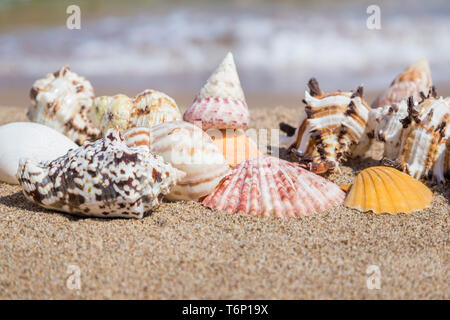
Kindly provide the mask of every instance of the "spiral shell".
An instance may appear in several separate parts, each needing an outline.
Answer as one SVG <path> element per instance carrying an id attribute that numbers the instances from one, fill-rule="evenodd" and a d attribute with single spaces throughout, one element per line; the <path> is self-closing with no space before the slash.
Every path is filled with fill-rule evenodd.
<path id="1" fill-rule="evenodd" d="M 94 106 L 93 108 L 96 125 L 105 133 L 108 129 L 118 127 L 122 132 L 134 127 L 150 127 L 164 122 L 171 121 L 181 120 L 181 114 L 175 101 L 164 93 L 153 90 L 145 90 L 139 94 L 134 98 L 130 98 L 126 95 L 120 94 L 113 96 L 107 96 L 97 97 L 94 101 Z"/>
<path id="2" fill-rule="evenodd" d="M 169 163 L 176 168 L 186 173 L 186 176 L 178 182 L 165 197 L 170 200 L 197 200 L 211 193 L 223 177 L 229 173 L 230 169 L 223 155 L 208 135 L 195 125 L 182 121 L 175 121 L 171 122 L 167 122 L 148 128 L 134 128 L 129 130 L 123 135 L 128 145 L 133 146 L 140 145 L 149 146 L 150 151 L 162 156 Z"/>
<path id="3" fill-rule="evenodd" d="M 202 127 L 205 131 L 209 129 L 247 129 L 250 119 L 248 108 L 236 69 L 232 54 L 229 52 L 223 61 L 210 77 L 197 96 L 193 103 L 185 112 L 183 116 L 183 120 Z"/>
<path id="4" fill-rule="evenodd" d="M 270 156 L 260 156 L 243 162 L 232 171 L 221 183 L 214 192 L 203 200 L 203 205 L 211 209 L 234 213 L 242 213 L 259 216 L 269 216 L 282 218 L 303 216 L 318 213 L 335 207 L 343 203 L 345 194 L 337 185 L 321 177 L 302 168 L 298 165 Z"/>
<path id="5" fill-rule="evenodd" d="M 43 207 L 78 215 L 101 217 L 143 218 L 144 213 L 159 205 L 163 197 L 183 174 L 163 161 L 161 157 L 150 153 L 147 147 L 128 147 L 117 130 L 111 129 L 104 138 L 91 143 L 87 142 L 77 149 L 69 151 L 66 155 L 49 162 L 38 162 L 28 159 L 22 159 L 19 165 L 17 176 L 26 198 Z"/>
<path id="6" fill-rule="evenodd" d="M 94 99 L 94 91 L 89 81 L 73 72 L 72 72 L 68 66 L 64 66 L 53 74 L 49 74 L 44 78 L 36 81 L 30 91 L 31 105 L 27 112 L 27 116 L 31 121 L 46 125 L 56 130 L 65 135 L 80 145 L 85 141 L 93 141 L 100 137 L 100 131 L 94 126 L 89 117 L 90 110 Z"/>
<path id="7" fill-rule="evenodd" d="M 426 208 L 431 204 L 433 194 L 426 186 L 419 181 L 393 168 L 381 166 L 377 167 L 372 167 L 364 170 L 359 173 L 345 201 L 345 206 L 359 210 L 364 212 L 371 211 L 375 213 L 387 213 L 392 214 L 405 213 L 409 213 Z"/>

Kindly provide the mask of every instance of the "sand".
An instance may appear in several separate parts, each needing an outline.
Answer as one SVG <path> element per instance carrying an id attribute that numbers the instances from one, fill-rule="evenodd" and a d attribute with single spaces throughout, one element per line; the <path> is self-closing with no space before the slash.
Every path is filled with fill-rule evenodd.
<path id="1" fill-rule="evenodd" d="M 79 218 L 42 209 L 26 200 L 19 187 L 0 183 L 0 299 L 92 299 L 96 298 L 167 299 L 424 299 L 449 299 L 449 237 L 450 189 L 443 186 L 433 186 L 434 198 L 431 208 L 413 214 L 396 216 L 364 214 L 342 207 L 310 217 L 285 220 L 255 217 L 211 211 L 194 202 L 164 203 L 152 213 L 141 220 Z M 269 109 L 251 109 L 253 127 L 261 128 L 277 128 L 278 121 L 287 121 L 294 125 L 300 109 L 281 107 Z M 362 168 L 377 164 L 377 160 L 367 159 L 353 160 L 346 164 L 341 175 L 333 174 L 330 179 L 339 183 L 349 183 Z M 0 111 L 0 123 L 25 120 L 25 110 L 21 108 L 3 107 Z M 366 269 L 372 265 L 378 266 L 380 273 L 380 289 L 368 290 Z M 79 269 L 80 289 L 76 289 L 76 278 Z M 377 145 L 372 152 L 376 158 Z"/>

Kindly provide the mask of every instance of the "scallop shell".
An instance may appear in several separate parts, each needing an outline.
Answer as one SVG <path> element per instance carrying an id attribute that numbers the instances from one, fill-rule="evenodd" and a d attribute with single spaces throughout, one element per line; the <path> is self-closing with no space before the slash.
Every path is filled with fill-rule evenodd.
<path id="1" fill-rule="evenodd" d="M 427 59 L 423 59 L 411 65 L 395 78 L 389 88 L 376 99 L 372 105 L 373 108 L 376 108 L 395 104 L 407 99 L 411 96 L 413 96 L 415 100 L 419 100 L 420 96 L 420 92 L 428 92 L 432 86 L 431 73 Z"/>
<path id="2" fill-rule="evenodd" d="M 345 201 L 345 206 L 357 209 L 364 212 L 371 211 L 375 213 L 387 213 L 392 214 L 405 213 L 409 213 L 426 208 L 430 205 L 433 197 L 432 191 L 419 181 L 393 168 L 381 166 L 364 169 L 359 173 Z"/>
<path id="3" fill-rule="evenodd" d="M 67 153 L 69 149 L 73 149 L 78 147 L 72 140 L 53 129 L 40 124 L 28 122 L 16 122 L 0 126 L 0 181 L 7 182 L 13 184 L 19 184 L 16 175 L 17 169 L 19 165 L 19 159 L 24 158 L 30 158 L 39 161 L 46 161 L 53 160 Z"/>
<path id="4" fill-rule="evenodd" d="M 90 141 L 95 140 L 100 137 L 100 132 L 93 124 L 89 118 L 90 109 L 91 109 L 94 97 L 94 91 L 89 81 L 73 72 L 72 72 L 68 66 L 64 66 L 53 74 L 49 74 L 44 78 L 36 81 L 30 91 L 31 105 L 27 112 L 27 116 L 31 121 L 46 125 L 62 133 L 80 145 L 85 141 Z"/>
<path id="5" fill-rule="evenodd" d="M 164 161 L 161 157 L 150 153 L 146 146 L 128 147 L 117 130 L 111 129 L 104 138 L 91 143 L 87 142 L 77 149 L 69 151 L 66 155 L 49 162 L 38 162 L 27 159 L 22 159 L 17 173 L 17 177 L 25 195 L 28 199 L 45 208 L 86 216 L 107 217 L 143 218 L 144 213 L 157 206 L 182 174 Z"/>
<path id="6" fill-rule="evenodd" d="M 236 69 L 232 54 L 229 52 L 220 65 L 210 77 L 197 96 L 193 103 L 186 111 L 183 116 L 183 120 L 202 127 L 205 131 L 212 128 L 217 129 L 247 129 L 250 119 L 248 108 Z"/>
<path id="7" fill-rule="evenodd" d="M 186 173 L 186 176 L 178 182 L 166 197 L 168 200 L 197 200 L 211 193 L 223 177 L 229 173 L 230 169 L 223 155 L 208 135 L 199 128 L 189 123 L 182 121 L 175 121 L 173 122 L 167 122 L 148 128 L 136 128 L 128 130 L 123 136 L 128 145 L 142 145 L 149 146 L 150 151 L 160 155 L 174 167 Z"/>
<path id="8" fill-rule="evenodd" d="M 296 217 L 318 213 L 335 207 L 343 203 L 345 193 L 335 184 L 321 177 L 302 168 L 297 164 L 292 163 L 270 156 L 260 156 L 243 162 L 237 167 L 233 169 L 232 173 L 225 178 L 212 194 L 205 198 L 202 203 L 208 208 L 233 213 L 242 213 L 261 216 L 271 216 L 283 218 Z"/>
<path id="9" fill-rule="evenodd" d="M 246 160 L 255 157 L 263 155 L 259 150 L 256 145 L 251 138 L 247 137 L 243 130 L 225 129 L 227 130 L 208 130 L 208 134 L 210 135 L 212 139 L 221 151 L 230 166 L 233 167 Z"/>
<path id="10" fill-rule="evenodd" d="M 124 131 L 134 127 L 150 127 L 164 122 L 171 121 L 181 120 L 181 114 L 175 101 L 164 93 L 153 90 L 145 90 L 134 98 L 130 98 L 126 95 L 120 94 L 113 96 L 107 96 L 97 97 L 94 101 L 94 106 L 93 108 L 96 125 L 105 133 L 108 129 L 117 127 Z"/>
<path id="11" fill-rule="evenodd" d="M 359 142 L 365 131 L 369 115 L 369 107 L 363 99 L 363 90 L 360 86 L 356 92 L 336 92 L 329 94 L 324 94 L 315 79 L 311 79 L 308 84 L 311 93 L 305 92 L 304 102 L 306 106 L 300 117 L 299 125 L 294 134 L 290 137 L 280 137 L 280 141 L 285 144 L 299 156 L 299 161 L 306 164 L 308 168 L 314 172 L 322 172 L 339 167 L 340 163 L 344 161 L 346 156 L 351 154 L 352 150 Z M 284 124 L 280 124 L 280 129 L 284 130 Z"/>

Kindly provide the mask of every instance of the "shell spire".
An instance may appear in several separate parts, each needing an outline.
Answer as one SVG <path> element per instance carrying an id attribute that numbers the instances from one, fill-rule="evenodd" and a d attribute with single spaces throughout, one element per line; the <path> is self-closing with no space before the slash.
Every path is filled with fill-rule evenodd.
<path id="1" fill-rule="evenodd" d="M 231 213 L 242 213 L 257 216 L 269 216 L 282 218 L 297 217 L 315 214 L 335 207 L 343 203 L 345 193 L 335 184 L 321 177 L 302 168 L 297 164 L 291 163 L 284 160 L 269 156 L 260 156 L 245 161 L 233 169 L 232 173 L 223 179 L 221 183 L 214 192 L 205 198 L 202 203 L 206 207 Z"/>
<path id="2" fill-rule="evenodd" d="M 29 120 L 46 125 L 62 133 L 80 145 L 85 141 L 92 141 L 100 138 L 100 131 L 94 125 L 89 117 L 94 97 L 94 91 L 89 81 L 73 72 L 68 66 L 64 66 L 53 74 L 48 74 L 45 78 L 38 80 L 34 83 L 30 92 L 31 104 L 27 113 Z"/>
<path id="3" fill-rule="evenodd" d="M 247 129 L 249 122 L 249 111 L 241 85 L 232 54 L 229 52 L 220 65 L 209 78 L 195 99 L 193 103 L 186 111 L 183 116 L 183 120 L 189 122 L 202 126 L 205 131 L 212 128 L 217 129 Z"/>
<path id="4" fill-rule="evenodd" d="M 417 101 L 421 96 L 421 92 L 428 92 L 432 86 L 431 74 L 428 62 L 426 59 L 422 59 L 406 68 L 404 71 L 395 78 L 388 89 L 379 96 L 372 104 L 372 108 L 376 108 L 395 104 L 407 99 L 411 96 Z"/>
<path id="5" fill-rule="evenodd" d="M 117 130 L 111 129 L 104 138 L 91 143 L 87 142 L 77 149 L 71 150 L 65 155 L 48 162 L 40 162 L 30 159 L 21 159 L 17 173 L 17 178 L 27 199 L 43 207 L 72 214 L 100 217 L 142 218 L 145 212 L 149 211 L 158 205 L 165 194 L 169 193 L 171 188 L 184 174 L 163 161 L 161 157 L 150 153 L 147 147 L 128 147 Z"/>

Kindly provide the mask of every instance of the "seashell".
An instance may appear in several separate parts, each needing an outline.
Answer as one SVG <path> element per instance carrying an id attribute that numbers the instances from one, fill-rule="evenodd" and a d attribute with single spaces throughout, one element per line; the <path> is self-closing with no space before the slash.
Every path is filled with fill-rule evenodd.
<path id="1" fill-rule="evenodd" d="M 13 184 L 18 184 L 16 174 L 19 164 L 19 159 L 24 158 L 30 158 L 39 161 L 47 161 L 55 159 L 67 153 L 69 149 L 73 149 L 78 147 L 72 140 L 53 129 L 40 124 L 28 122 L 16 122 L 0 126 L 0 181 L 7 182 Z"/>
<path id="2" fill-rule="evenodd" d="M 250 119 L 248 108 L 236 69 L 232 54 L 229 52 L 220 65 L 209 78 L 195 99 L 193 103 L 186 111 L 183 116 L 183 120 L 202 127 L 205 131 L 212 128 L 217 129 L 247 129 Z"/>
<path id="3" fill-rule="evenodd" d="M 17 173 L 17 177 L 25 195 L 28 199 L 45 208 L 86 216 L 107 217 L 143 218 L 144 213 L 154 208 L 161 202 L 163 197 L 183 174 L 163 161 L 161 157 L 150 153 L 146 146 L 128 147 L 117 130 L 111 129 L 104 138 L 93 142 L 87 142 L 77 149 L 69 151 L 66 155 L 49 162 L 38 162 L 28 159 L 22 159 Z"/>
<path id="4" fill-rule="evenodd" d="M 347 155 L 351 154 L 354 147 L 359 143 L 367 124 L 370 108 L 363 99 L 363 88 L 359 87 L 356 92 L 336 92 L 326 95 L 319 87 L 317 81 L 313 78 L 309 82 L 310 93 L 306 92 L 304 102 L 306 106 L 300 117 L 299 125 L 291 137 L 280 137 L 280 142 L 286 145 L 299 156 L 299 162 L 305 164 L 311 171 L 319 173 L 336 168 L 345 160 Z M 280 123 L 280 129 L 286 132 L 290 126 Z"/>
<path id="5" fill-rule="evenodd" d="M 27 112 L 27 116 L 31 121 L 46 125 L 62 133 L 80 145 L 86 140 L 90 141 L 95 140 L 100 137 L 100 132 L 93 124 L 89 118 L 90 111 L 94 97 L 94 91 L 89 81 L 73 72 L 72 72 L 68 66 L 64 66 L 53 74 L 49 74 L 44 78 L 36 81 L 30 91 L 31 105 Z"/>
<path id="6" fill-rule="evenodd" d="M 233 167 L 246 160 L 254 157 L 261 156 L 262 154 L 257 147 L 253 141 L 253 140 L 246 136 L 243 130 L 238 130 L 230 129 L 222 130 L 212 129 L 207 132 L 218 147 L 221 151 L 230 166 Z"/>
<path id="7" fill-rule="evenodd" d="M 233 169 L 232 173 L 225 178 L 212 194 L 205 198 L 202 203 L 205 207 L 232 213 L 242 213 L 260 216 L 271 216 L 283 218 L 315 214 L 335 207 L 343 203 L 345 193 L 335 184 L 321 177 L 302 168 L 297 164 L 292 163 L 270 156 L 261 156 L 244 161 Z"/>
<path id="8" fill-rule="evenodd" d="M 387 213 L 391 214 L 408 213 L 426 208 L 431 204 L 433 195 L 430 189 L 419 181 L 393 168 L 381 166 L 364 169 L 359 173 L 344 203 L 346 207 L 357 209 L 364 212 L 371 211 L 375 213 Z"/>
<path id="9" fill-rule="evenodd" d="M 167 122 L 148 128 L 134 128 L 129 130 L 123 135 L 128 145 L 142 145 L 149 146 L 150 151 L 160 155 L 174 167 L 186 173 L 186 176 L 178 182 L 166 196 L 170 200 L 197 200 L 211 193 L 223 177 L 229 173 L 230 169 L 224 157 L 218 148 L 208 135 L 195 125 L 182 121 L 175 121 L 171 122 Z"/>
<path id="10" fill-rule="evenodd" d="M 412 95 L 416 101 L 420 99 L 420 92 L 428 92 L 432 85 L 431 74 L 428 62 L 425 58 L 410 66 L 394 79 L 389 88 L 376 99 L 372 105 L 372 108 L 376 108 L 395 104 L 407 99 Z"/>
<path id="11" fill-rule="evenodd" d="M 181 114 L 175 101 L 164 93 L 153 90 L 145 90 L 134 98 L 130 98 L 126 95 L 120 94 L 113 96 L 107 96 L 97 97 L 94 101 L 93 111 L 96 124 L 104 134 L 108 129 L 117 127 L 124 131 L 134 127 L 150 127 L 164 122 L 171 121 L 181 120 Z"/>
<path id="12" fill-rule="evenodd" d="M 386 140 L 385 150 L 384 155 L 386 159 L 385 163 L 391 164 L 399 168 L 417 179 L 424 177 L 431 177 L 438 182 L 444 182 L 446 173 L 445 160 L 445 155 L 447 151 L 447 142 L 450 137 L 450 104 L 448 99 L 438 98 L 432 88 L 428 96 L 422 95 L 423 100 L 417 105 L 414 102 L 413 97 L 409 97 L 405 113 L 405 104 L 390 114 L 385 114 L 386 122 L 380 122 L 380 126 L 375 128 L 374 134 L 375 138 L 382 141 Z M 380 110 L 381 113 L 386 113 L 386 110 Z M 390 136 L 386 135 L 389 129 Z"/>

